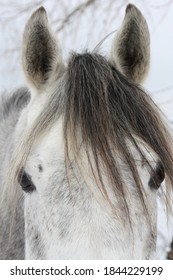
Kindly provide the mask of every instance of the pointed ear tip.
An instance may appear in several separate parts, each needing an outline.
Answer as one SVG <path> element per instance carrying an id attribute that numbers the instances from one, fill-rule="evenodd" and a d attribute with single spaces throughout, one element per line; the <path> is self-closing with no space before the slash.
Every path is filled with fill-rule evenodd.
<path id="1" fill-rule="evenodd" d="M 133 10 L 133 9 L 139 11 L 137 7 L 133 4 L 129 3 L 126 7 L 126 13 L 127 13 Z"/>
<path id="2" fill-rule="evenodd" d="M 47 16 L 47 14 L 46 9 L 42 6 L 40 7 L 35 11 L 33 13 L 31 17 L 32 18 L 34 18 L 39 14 Z"/>
<path id="3" fill-rule="evenodd" d="M 36 10 L 41 13 L 46 13 L 46 9 L 42 6 Z"/>

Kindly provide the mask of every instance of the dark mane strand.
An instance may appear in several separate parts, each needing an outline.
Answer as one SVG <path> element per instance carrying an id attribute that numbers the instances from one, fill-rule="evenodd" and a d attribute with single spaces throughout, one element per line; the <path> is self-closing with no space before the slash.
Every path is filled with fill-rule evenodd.
<path id="1" fill-rule="evenodd" d="M 141 160 L 145 161 L 152 172 L 152 168 L 146 157 L 144 152 L 136 139 L 140 139 L 144 141 L 148 147 L 152 149 L 160 159 L 164 167 L 166 173 L 173 186 L 173 159 L 171 137 L 163 122 L 158 108 L 147 94 L 137 85 L 131 82 L 116 69 L 112 67 L 108 61 L 100 55 L 96 54 L 85 53 L 83 54 L 73 54 L 69 62 L 67 74 L 65 114 L 64 123 L 64 133 L 67 163 L 70 159 L 68 154 L 70 142 L 75 152 L 80 150 L 81 142 L 86 148 L 86 152 L 91 168 L 95 172 L 94 176 L 99 178 L 101 188 L 103 193 L 108 196 L 104 183 L 102 173 L 103 167 L 111 183 L 114 187 L 115 193 L 119 192 L 124 200 L 127 212 L 129 211 L 127 202 L 124 193 L 126 192 L 122 178 L 121 171 L 116 159 L 116 154 L 120 155 L 124 163 L 128 165 L 134 180 L 138 194 L 146 211 L 145 196 L 140 178 L 134 158 L 127 143 L 127 140 L 133 144 L 141 156 Z M 87 152 L 89 148 L 92 152 Z M 90 159 L 91 155 L 94 162 Z M 79 143 L 79 134 L 81 138 Z"/>

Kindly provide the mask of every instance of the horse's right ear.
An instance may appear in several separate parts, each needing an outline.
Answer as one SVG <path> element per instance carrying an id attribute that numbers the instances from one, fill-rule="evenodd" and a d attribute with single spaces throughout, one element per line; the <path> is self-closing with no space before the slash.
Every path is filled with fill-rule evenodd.
<path id="1" fill-rule="evenodd" d="M 52 71 L 57 71 L 57 76 L 61 69 L 63 64 L 62 61 L 61 51 L 59 46 L 57 42 L 49 28 L 48 23 L 46 11 L 43 7 L 41 7 L 33 13 L 25 27 L 23 38 L 23 46 L 22 61 L 25 74 L 28 81 L 37 89 L 41 89 L 48 79 Z"/>

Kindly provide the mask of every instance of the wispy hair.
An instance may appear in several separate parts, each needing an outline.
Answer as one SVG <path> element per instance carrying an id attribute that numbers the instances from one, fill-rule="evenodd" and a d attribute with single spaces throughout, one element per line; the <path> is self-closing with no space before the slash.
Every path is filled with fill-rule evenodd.
<path id="1" fill-rule="evenodd" d="M 47 133 L 48 129 L 54 125 L 61 115 L 63 118 L 63 127 L 65 146 L 65 159 L 67 169 L 71 164 L 70 154 L 72 153 L 80 158 L 82 154 L 80 151 L 81 144 L 88 159 L 89 164 L 94 176 L 98 181 L 98 186 L 105 197 L 109 199 L 102 173 L 102 168 L 112 186 L 114 191 L 123 197 L 127 212 L 129 211 L 125 193 L 125 187 L 123 178 L 118 161 L 115 155 L 119 155 L 128 168 L 134 180 L 137 192 L 145 209 L 145 197 L 142 184 L 135 160 L 131 150 L 129 147 L 128 142 L 134 145 L 141 158 L 152 172 L 152 167 L 145 153 L 137 139 L 141 139 L 152 152 L 156 154 L 164 168 L 167 178 L 173 187 L 173 163 L 172 138 L 166 126 L 160 111 L 147 93 L 138 85 L 129 80 L 123 75 L 107 60 L 98 54 L 85 52 L 84 54 L 72 54 L 64 78 L 64 90 L 59 93 L 55 91 L 49 97 L 48 103 L 38 117 L 17 148 L 10 170 L 9 176 L 11 183 L 16 183 L 17 178 L 24 166 L 33 144 L 38 138 Z"/>

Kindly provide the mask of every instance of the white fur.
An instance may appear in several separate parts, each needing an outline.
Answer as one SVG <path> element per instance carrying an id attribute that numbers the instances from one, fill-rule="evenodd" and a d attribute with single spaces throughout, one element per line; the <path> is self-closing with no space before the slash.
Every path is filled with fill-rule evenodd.
<path id="1" fill-rule="evenodd" d="M 148 252 L 148 236 L 150 233 L 148 226 L 148 222 L 143 214 L 143 209 L 136 194 L 135 188 L 131 177 L 128 173 L 124 175 L 124 179 L 128 188 L 127 197 L 130 196 L 130 207 L 131 211 L 130 215 L 134 225 L 134 237 L 130 229 L 127 219 L 123 217 L 124 213 L 124 209 L 119 205 L 119 201 L 112 193 L 111 186 L 107 185 L 109 195 L 117 207 L 115 213 L 111 208 L 109 204 L 102 196 L 95 183 L 86 159 L 84 158 L 82 162 L 85 183 L 79 176 L 80 185 L 76 186 L 75 177 L 69 191 L 69 187 L 66 182 L 60 183 L 65 173 L 64 164 L 64 149 L 62 131 L 62 118 L 54 126 L 46 136 L 42 137 L 33 148 L 26 164 L 25 171 L 32 176 L 32 180 L 36 186 L 37 190 L 31 194 L 25 194 L 25 211 L 26 233 L 26 259 L 34 259 L 38 258 L 37 252 L 34 252 L 30 232 L 34 231 L 32 228 L 41 233 L 41 248 L 42 252 L 39 258 L 52 259 L 137 259 L 154 258 L 154 253 Z M 144 187 L 147 193 L 147 203 L 150 215 L 153 222 L 156 218 L 156 194 L 148 188 L 149 174 L 145 167 L 143 167 L 138 154 L 133 147 L 136 156 L 136 160 L 139 161 L 138 167 Z M 32 104 L 28 113 L 29 126 L 31 126 L 32 122 L 39 113 L 39 108 L 43 105 L 38 96 Z M 40 163 L 43 168 L 43 172 L 39 174 L 38 167 Z M 72 200 L 68 202 L 68 196 L 71 192 Z M 63 237 L 60 235 L 63 228 L 65 232 Z M 58 195 L 63 191 L 63 196 Z M 125 170 L 123 164 L 121 169 Z"/>

